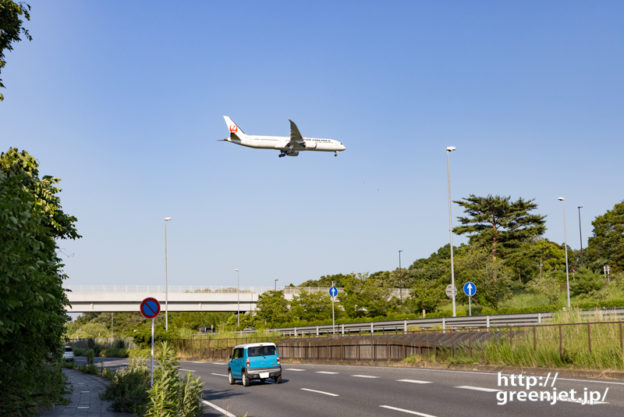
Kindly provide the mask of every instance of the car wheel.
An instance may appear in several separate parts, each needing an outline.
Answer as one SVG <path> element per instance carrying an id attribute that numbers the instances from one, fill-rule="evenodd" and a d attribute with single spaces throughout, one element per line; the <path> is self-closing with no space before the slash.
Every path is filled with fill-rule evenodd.
<path id="1" fill-rule="evenodd" d="M 228 369 L 228 381 L 230 385 L 232 385 L 236 382 L 235 381 L 232 375 L 231 369 Z"/>
<path id="2" fill-rule="evenodd" d="M 246 387 L 250 385 L 250 380 L 246 372 L 246 371 L 243 370 L 242 373 L 242 385 Z"/>
<path id="3" fill-rule="evenodd" d="M 282 378 L 281 374 L 275 378 L 275 383 L 277 384 L 281 384 L 282 382 Z"/>

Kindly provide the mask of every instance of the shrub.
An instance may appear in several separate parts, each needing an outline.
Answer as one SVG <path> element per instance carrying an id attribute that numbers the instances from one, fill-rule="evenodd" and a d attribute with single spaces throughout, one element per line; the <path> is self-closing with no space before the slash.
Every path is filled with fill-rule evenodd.
<path id="1" fill-rule="evenodd" d="M 148 401 L 148 392 L 150 385 L 150 374 L 147 368 L 145 360 L 132 358 L 130 361 L 128 368 L 119 370 L 113 373 L 107 372 L 105 376 L 111 379 L 112 383 L 107 388 L 102 398 L 111 401 L 113 410 L 119 412 L 127 412 L 139 415 L 144 415 Z"/>
<path id="2" fill-rule="evenodd" d="M 165 341 L 161 345 L 160 353 L 158 358 L 159 366 L 154 372 L 154 383 L 152 387 L 149 391 L 149 406 L 146 415 L 153 417 L 198 417 L 202 415 L 200 401 L 203 385 L 199 378 L 192 378 L 188 371 L 184 380 L 180 382 L 179 367 L 178 362 L 171 347 Z"/>

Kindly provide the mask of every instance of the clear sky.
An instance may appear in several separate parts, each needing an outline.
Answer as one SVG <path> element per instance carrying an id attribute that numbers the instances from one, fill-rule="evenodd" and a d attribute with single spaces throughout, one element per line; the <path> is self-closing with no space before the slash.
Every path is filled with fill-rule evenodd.
<path id="1" fill-rule="evenodd" d="M 61 177 L 63 210 L 77 217 L 82 240 L 60 242 L 69 285 L 160 285 L 163 281 L 163 217 L 174 217 L 168 225 L 169 285 L 216 286 L 236 285 L 235 268 L 240 268 L 241 286 L 272 287 L 276 277 L 280 286 L 334 273 L 372 272 L 397 268 L 399 249 L 403 249 L 404 266 L 448 243 L 446 145 L 458 147 L 451 155 L 452 198 L 490 194 L 535 199 L 539 213 L 547 215 L 547 239 L 563 242 L 562 208 L 556 197 L 566 196 L 568 242 L 579 248 L 578 206 L 582 205 L 583 240 L 591 234 L 591 221 L 623 199 L 624 109 L 624 3 L 620 1 L 344 1 L 284 2 L 166 1 L 32 1 L 32 20 L 27 23 L 34 40 L 17 44 L 2 72 L 5 101 L 0 103 L 0 150 L 13 146 L 31 152 L 40 162 L 41 173 Z M 337 138 L 348 148 L 336 158 L 329 153 L 303 153 L 295 158 L 278 158 L 278 151 L 256 150 L 216 141 L 228 135 L 223 116 L 230 115 L 248 134 L 289 135 L 288 118 L 295 120 L 304 136 Z"/>

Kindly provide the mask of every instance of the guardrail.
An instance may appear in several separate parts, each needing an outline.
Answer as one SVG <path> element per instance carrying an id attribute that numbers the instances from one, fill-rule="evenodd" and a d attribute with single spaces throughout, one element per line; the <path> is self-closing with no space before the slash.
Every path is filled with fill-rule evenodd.
<path id="1" fill-rule="evenodd" d="M 550 312 L 542 313 L 529 313 L 464 317 L 446 317 L 438 318 L 372 322 L 314 326 L 268 329 L 286 336 L 300 337 L 333 334 L 345 335 L 364 332 L 373 334 L 377 332 L 408 332 L 408 326 L 418 326 L 422 328 L 430 328 L 436 326 L 442 326 L 442 332 L 449 328 L 479 328 L 525 326 L 546 323 L 550 321 L 555 313 Z M 599 310 L 581 311 L 581 317 L 590 317 L 598 313 L 613 320 L 624 320 L 624 309 L 603 309 Z M 250 333 L 254 331 L 244 331 L 241 333 Z"/>

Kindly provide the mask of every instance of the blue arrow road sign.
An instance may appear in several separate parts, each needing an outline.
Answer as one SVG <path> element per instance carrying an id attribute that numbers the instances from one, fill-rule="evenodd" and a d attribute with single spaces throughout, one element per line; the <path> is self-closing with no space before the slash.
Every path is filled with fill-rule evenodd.
<path id="1" fill-rule="evenodd" d="M 463 289 L 465 294 L 470 297 L 474 296 L 476 292 L 476 285 L 472 282 L 468 282 L 464 284 Z"/>
<path id="2" fill-rule="evenodd" d="M 331 287 L 329 290 L 330 297 L 331 296 L 333 297 L 337 296 L 338 292 L 337 288 L 335 287 Z"/>

